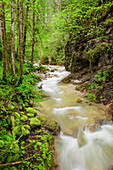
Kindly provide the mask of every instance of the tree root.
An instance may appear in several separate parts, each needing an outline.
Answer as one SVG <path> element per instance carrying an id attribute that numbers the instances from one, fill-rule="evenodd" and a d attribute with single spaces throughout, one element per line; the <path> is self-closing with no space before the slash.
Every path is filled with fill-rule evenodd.
<path id="1" fill-rule="evenodd" d="M 5 167 L 14 165 L 24 163 L 24 161 L 26 161 L 31 159 L 35 156 L 34 155 L 30 157 L 29 157 L 24 160 L 15 162 L 3 164 L 0 164 L 0 167 Z"/>

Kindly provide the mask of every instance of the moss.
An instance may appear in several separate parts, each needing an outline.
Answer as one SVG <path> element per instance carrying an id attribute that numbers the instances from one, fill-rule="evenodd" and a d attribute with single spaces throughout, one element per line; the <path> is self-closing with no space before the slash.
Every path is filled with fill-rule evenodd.
<path id="1" fill-rule="evenodd" d="M 29 104 L 26 102 L 25 101 L 25 105 L 27 108 Z"/>
<path id="2" fill-rule="evenodd" d="M 47 129 L 53 134 L 57 134 L 57 133 L 59 130 L 59 126 L 56 122 L 52 120 L 48 120 L 47 118 L 43 116 L 39 116 L 38 118 L 41 122 L 41 126 Z"/>
<path id="3" fill-rule="evenodd" d="M 24 128 L 30 130 L 31 130 L 30 126 L 28 125 L 23 125 Z"/>
<path id="4" fill-rule="evenodd" d="M 20 112 L 21 115 L 24 115 L 24 112 Z"/>
<path id="5" fill-rule="evenodd" d="M 21 130 L 20 126 L 16 126 L 15 125 L 14 130 L 15 135 L 19 135 L 17 136 L 21 135 Z"/>
<path id="6" fill-rule="evenodd" d="M 12 145 L 10 147 L 12 153 L 16 153 L 19 152 L 19 147 L 17 143 L 12 143 Z"/>
<path id="7" fill-rule="evenodd" d="M 20 118 L 20 114 L 17 112 L 15 112 L 14 115 L 15 116 L 19 118 Z"/>
<path id="8" fill-rule="evenodd" d="M 10 110 L 14 110 L 14 106 L 10 104 L 8 104 L 8 109 Z"/>
<path id="9" fill-rule="evenodd" d="M 0 148 L 4 147 L 4 141 L 2 140 L 0 140 Z"/>
<path id="10" fill-rule="evenodd" d="M 24 121 L 24 122 L 28 120 L 28 117 L 25 115 L 21 117 L 21 120 Z"/>
<path id="11" fill-rule="evenodd" d="M 28 113 L 27 116 L 33 118 L 34 116 L 34 114 L 32 114 Z"/>
<path id="12" fill-rule="evenodd" d="M 30 124 L 31 128 L 35 128 L 41 125 L 40 119 L 39 121 L 37 118 L 31 118 L 30 120 Z"/>
<path id="13" fill-rule="evenodd" d="M 30 107 L 28 107 L 27 109 L 26 107 L 26 111 L 29 113 L 34 114 L 35 117 L 37 114 L 37 110 L 34 109 Z"/>
<path id="14" fill-rule="evenodd" d="M 26 126 L 22 126 L 22 133 L 25 137 L 26 136 L 30 134 L 30 131 L 26 128 L 24 127 Z"/>
<path id="15" fill-rule="evenodd" d="M 45 92 L 42 90 L 39 91 L 41 97 L 43 98 L 48 97 L 47 93 L 46 95 Z"/>

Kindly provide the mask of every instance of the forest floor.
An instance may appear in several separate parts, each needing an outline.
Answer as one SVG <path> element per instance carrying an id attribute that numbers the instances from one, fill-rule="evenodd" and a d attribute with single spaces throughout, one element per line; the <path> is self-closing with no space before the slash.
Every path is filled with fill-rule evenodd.
<path id="1" fill-rule="evenodd" d="M 37 110 L 33 108 L 33 101 L 40 105 L 40 102 L 45 95 L 44 92 L 34 85 L 40 81 L 40 80 L 36 75 L 31 72 L 24 74 L 23 82 L 19 87 L 13 85 L 12 81 L 2 84 L 0 84 L 0 117 L 0 169 L 16 169 L 20 170 L 24 169 L 33 169 L 45 170 L 43 169 L 49 170 L 53 168 L 57 167 L 55 152 L 54 141 L 54 135 L 58 135 L 59 127 L 57 123 L 53 121 L 49 121 L 44 117 L 39 115 Z"/>

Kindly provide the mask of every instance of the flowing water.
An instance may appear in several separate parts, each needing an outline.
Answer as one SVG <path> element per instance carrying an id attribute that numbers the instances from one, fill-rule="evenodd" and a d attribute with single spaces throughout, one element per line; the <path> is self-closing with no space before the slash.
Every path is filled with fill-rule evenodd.
<path id="1" fill-rule="evenodd" d="M 46 115 L 49 119 L 53 119 L 61 126 L 61 130 L 60 134 L 56 139 L 56 149 L 59 154 L 59 158 L 60 170 L 107 170 L 110 165 L 113 165 L 113 125 L 107 124 L 106 125 L 106 121 L 103 121 L 103 125 L 99 126 L 99 125 L 95 126 L 95 122 L 102 119 L 106 119 L 104 110 L 101 106 L 87 101 L 79 91 L 75 91 L 75 87 L 71 84 L 67 84 L 59 83 L 61 79 L 65 77 L 71 73 L 65 71 L 64 67 L 55 67 L 57 69 L 53 72 L 50 71 L 55 68 L 51 66 L 47 76 L 38 85 L 43 84 L 42 89 L 47 93 L 49 97 L 48 97 L 41 103 L 42 107 L 40 110 L 40 114 Z M 80 104 L 76 102 L 78 98 L 83 100 Z M 43 77 L 46 75 L 42 75 Z"/>

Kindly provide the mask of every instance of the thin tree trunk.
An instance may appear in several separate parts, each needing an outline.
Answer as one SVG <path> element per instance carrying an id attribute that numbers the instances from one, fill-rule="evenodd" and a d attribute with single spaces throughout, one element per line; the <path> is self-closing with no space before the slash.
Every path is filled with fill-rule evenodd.
<path id="1" fill-rule="evenodd" d="M 14 28 L 14 0 L 12 0 L 11 7 L 11 41 L 12 39 L 11 44 L 11 51 L 12 65 L 13 75 L 15 78 L 15 41 Z"/>
<path id="2" fill-rule="evenodd" d="M 27 28 L 27 23 L 29 10 L 29 0 L 28 0 L 26 12 L 26 17 L 25 22 L 24 35 L 23 48 L 23 62 L 24 60 L 26 47 L 26 42 Z"/>
<path id="3" fill-rule="evenodd" d="M 6 79 L 6 75 L 8 71 L 8 59 L 7 48 L 6 35 L 5 20 L 5 11 L 4 13 L 5 7 L 4 9 L 4 4 L 3 0 L 2 0 L 0 4 L 0 12 L 1 26 L 1 37 L 2 43 L 3 57 L 3 78 L 4 82 Z"/>
<path id="4" fill-rule="evenodd" d="M 35 0 L 33 0 L 33 31 L 32 44 L 32 55 L 31 62 L 33 68 L 34 53 L 34 49 L 35 41 L 35 7 L 34 9 Z"/>
<path id="5" fill-rule="evenodd" d="M 21 84 L 22 82 L 23 66 L 23 1 L 20 1 L 20 15 L 19 19 L 20 17 L 19 24 L 19 54 L 20 68 L 20 72 L 18 82 L 18 84 Z M 19 0 L 18 0 L 18 4 L 19 2 Z"/>

